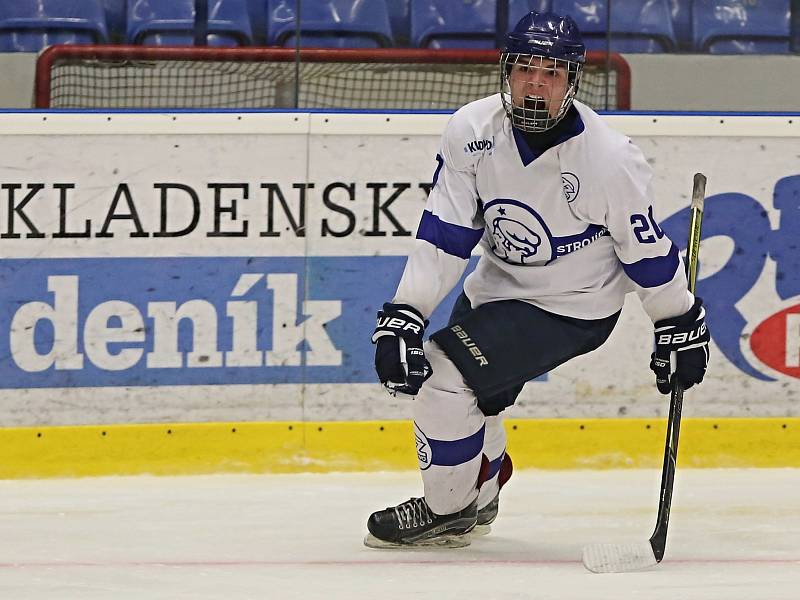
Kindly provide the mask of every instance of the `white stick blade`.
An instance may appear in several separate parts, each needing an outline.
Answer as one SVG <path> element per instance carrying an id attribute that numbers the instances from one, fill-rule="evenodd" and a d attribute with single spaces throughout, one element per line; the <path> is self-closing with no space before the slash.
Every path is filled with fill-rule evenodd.
<path id="1" fill-rule="evenodd" d="M 598 544 L 590 545 L 584 548 L 582 558 L 584 566 L 590 571 L 597 573 L 618 573 L 634 571 L 650 568 L 658 564 L 649 541 L 644 543 L 620 544 Z"/>

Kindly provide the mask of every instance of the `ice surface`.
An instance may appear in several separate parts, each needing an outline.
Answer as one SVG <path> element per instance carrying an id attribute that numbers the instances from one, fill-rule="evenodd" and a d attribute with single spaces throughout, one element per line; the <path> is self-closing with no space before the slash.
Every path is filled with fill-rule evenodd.
<path id="1" fill-rule="evenodd" d="M 0 481 L 0 599 L 239 599 L 444 599 L 673 600 L 798 600 L 800 593 L 800 470 L 684 470 L 678 467 L 666 559 L 651 571 L 599 575 L 586 572 L 581 563 L 581 547 L 594 543 L 636 543 L 648 540 L 655 523 L 660 472 L 656 471 L 518 471 L 501 494 L 500 515 L 489 535 L 475 538 L 468 548 L 437 550 L 374 550 L 362 545 L 368 513 L 419 494 L 422 487 L 417 473 L 179 477 L 175 478 L 138 477 L 31 481 Z"/>

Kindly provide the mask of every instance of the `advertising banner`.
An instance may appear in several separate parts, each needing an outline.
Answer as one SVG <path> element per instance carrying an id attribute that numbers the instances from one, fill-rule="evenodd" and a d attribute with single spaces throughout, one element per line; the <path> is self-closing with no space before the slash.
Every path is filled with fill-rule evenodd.
<path id="1" fill-rule="evenodd" d="M 0 155 L 0 425 L 177 421 L 311 419 L 355 420 L 409 417 L 408 400 L 389 398 L 375 382 L 370 336 L 378 308 L 393 297 L 436 167 L 435 157 L 446 115 L 429 116 L 422 125 L 382 128 L 373 114 L 360 126 L 356 115 L 315 115 L 307 129 L 255 132 L 163 130 L 159 133 L 35 133 L 5 136 Z M 680 248 L 685 248 L 692 173 L 702 170 L 709 178 L 698 293 L 705 300 L 713 340 L 711 369 L 702 387 L 687 393 L 686 412 L 696 416 L 797 416 L 800 360 L 800 166 L 795 137 L 760 137 L 721 127 L 716 135 L 646 135 L 637 116 L 631 134 L 655 169 L 656 219 Z M 647 416 L 664 414 L 667 399 L 657 394 L 648 366 L 653 328 L 632 293 L 617 329 L 603 349 L 572 361 L 527 386 L 513 411 L 513 417 Z M 429 332 L 444 325 L 459 284 L 432 317 Z"/>

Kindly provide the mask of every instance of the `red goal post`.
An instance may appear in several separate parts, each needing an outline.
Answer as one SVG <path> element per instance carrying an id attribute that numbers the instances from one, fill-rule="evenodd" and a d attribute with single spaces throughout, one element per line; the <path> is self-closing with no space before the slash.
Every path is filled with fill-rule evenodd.
<path id="1" fill-rule="evenodd" d="M 473 100 L 499 91 L 498 50 L 356 49 L 334 49 L 163 47 L 106 45 L 56 45 L 45 50 L 36 61 L 35 108 L 74 109 L 274 109 L 453 110 Z M 577 98 L 596 109 L 630 110 L 630 70 L 626 61 L 617 53 L 589 52 Z"/>

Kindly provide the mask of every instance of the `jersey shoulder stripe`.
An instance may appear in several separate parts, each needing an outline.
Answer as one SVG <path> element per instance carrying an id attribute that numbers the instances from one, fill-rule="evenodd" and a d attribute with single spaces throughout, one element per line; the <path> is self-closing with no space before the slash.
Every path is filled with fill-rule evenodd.
<path id="1" fill-rule="evenodd" d="M 422 215 L 416 237 L 432 244 L 446 253 L 464 259 L 469 259 L 473 248 L 477 245 L 484 233 L 484 229 L 474 229 L 449 223 L 441 219 L 426 209 Z"/>

